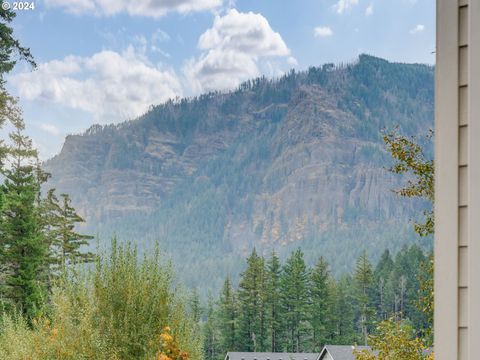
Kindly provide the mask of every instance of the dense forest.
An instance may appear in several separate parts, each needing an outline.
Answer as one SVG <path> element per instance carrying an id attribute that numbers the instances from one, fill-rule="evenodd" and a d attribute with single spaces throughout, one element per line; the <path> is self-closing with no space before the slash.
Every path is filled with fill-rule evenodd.
<path id="1" fill-rule="evenodd" d="M 304 249 L 307 264 L 313 265 L 320 255 L 328 258 L 335 277 L 351 271 L 357 257 L 366 249 L 376 263 L 380 255 L 375 249 L 389 248 L 394 254 L 406 244 L 416 243 L 416 237 L 408 223 L 430 205 L 421 199 L 403 200 L 390 191 L 399 187 L 403 178 L 394 176 L 385 170 L 392 164 L 382 140 L 382 130 L 399 126 L 405 135 L 421 134 L 431 127 L 433 119 L 433 68 L 427 65 L 394 63 L 368 55 L 361 55 L 357 61 L 341 65 L 327 64 L 301 72 L 292 71 L 277 79 L 258 78 L 246 82 L 232 92 L 206 94 L 190 99 L 177 99 L 154 107 L 140 118 L 117 125 L 93 126 L 85 134 L 68 136 L 61 152 L 44 166 L 52 175 L 48 185 L 70 194 L 73 204 L 87 221 L 86 231 L 98 235 L 107 243 L 114 232 L 121 241 L 134 240 L 145 249 L 152 249 L 156 241 L 177 266 L 181 280 L 189 287 L 197 287 L 204 300 L 209 289 L 215 292 L 221 288 L 224 273 L 229 273 L 235 281 L 244 266 L 241 260 L 255 247 L 260 255 L 267 256 L 274 248 L 283 261 L 297 247 Z M 432 245 L 429 238 L 420 244 L 428 250 Z M 430 153 L 432 144 L 425 142 L 424 149 Z"/>
<path id="2" fill-rule="evenodd" d="M 379 262 L 373 267 L 366 252 L 357 259 L 354 272 L 335 279 L 331 274 L 327 260 L 321 256 L 313 267 L 308 267 L 305 262 L 303 252 L 299 249 L 292 253 L 283 264 L 274 252 L 267 258 L 260 257 L 255 250 L 246 260 L 247 266 L 236 287 L 228 277 L 217 299 L 210 299 L 206 311 L 207 317 L 204 327 L 204 351 L 206 359 L 222 359 L 227 351 L 319 352 L 325 344 L 368 344 L 368 335 L 374 333 L 378 323 L 393 318 L 397 321 L 409 321 L 418 337 L 425 337 L 431 325 L 427 316 L 418 305 L 422 285 L 431 275 L 428 271 L 429 255 L 417 246 L 405 247 L 393 257 L 387 249 L 382 255 Z"/>

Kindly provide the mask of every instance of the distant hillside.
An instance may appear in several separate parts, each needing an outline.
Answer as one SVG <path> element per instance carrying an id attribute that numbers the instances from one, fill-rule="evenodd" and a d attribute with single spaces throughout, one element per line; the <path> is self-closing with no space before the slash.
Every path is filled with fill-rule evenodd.
<path id="1" fill-rule="evenodd" d="M 320 255 L 326 256 L 337 274 L 351 268 L 355 257 L 365 248 L 375 257 L 388 246 L 392 251 L 416 240 L 409 221 L 416 216 L 425 204 L 400 199 L 389 190 L 399 186 L 399 180 L 386 171 L 391 159 L 384 149 L 380 131 L 399 125 L 406 134 L 425 133 L 433 124 L 433 68 L 425 65 L 392 63 L 363 54 L 356 63 L 339 67 L 329 64 L 298 73 L 293 71 L 278 80 L 257 79 L 244 83 L 238 90 L 228 93 L 211 93 L 192 99 L 183 99 L 156 106 L 138 119 L 114 126 L 94 126 L 81 135 L 68 136 L 60 154 L 47 162 L 46 167 L 53 175 L 51 185 L 72 195 L 74 204 L 88 220 L 89 230 L 107 239 L 115 232 L 120 239 L 129 239 L 148 248 L 157 240 L 173 258 L 182 278 L 187 284 L 215 290 L 226 273 L 238 275 L 241 258 L 255 246 L 263 253 L 275 248 L 281 255 L 300 245 L 305 251 L 307 260 L 313 261 Z"/>

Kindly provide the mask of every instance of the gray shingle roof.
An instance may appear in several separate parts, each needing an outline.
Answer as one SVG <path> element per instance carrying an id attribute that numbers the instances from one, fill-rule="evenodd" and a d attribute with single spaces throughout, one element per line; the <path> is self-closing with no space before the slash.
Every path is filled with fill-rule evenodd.
<path id="1" fill-rule="evenodd" d="M 320 353 L 280 353 L 258 352 L 228 352 L 225 360 L 318 360 Z"/>
<path id="2" fill-rule="evenodd" d="M 322 351 L 320 360 L 322 359 L 327 351 L 331 356 L 334 360 L 355 360 L 356 358 L 353 353 L 354 349 L 357 350 L 370 350 L 370 347 L 366 346 L 353 346 L 347 345 L 349 346 L 335 345 L 326 345 Z"/>

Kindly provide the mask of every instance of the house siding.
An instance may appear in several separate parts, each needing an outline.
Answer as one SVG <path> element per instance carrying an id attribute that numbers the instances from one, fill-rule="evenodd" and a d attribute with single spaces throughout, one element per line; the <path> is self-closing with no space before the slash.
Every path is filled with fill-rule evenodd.
<path id="1" fill-rule="evenodd" d="M 467 347 L 468 349 L 468 359 L 478 358 L 478 347 L 480 339 L 480 309 L 478 305 L 480 304 L 480 249 L 480 0 L 471 0 L 469 4 L 469 52 L 470 56 L 469 61 L 469 98 L 476 101 L 470 101 L 468 108 L 470 121 L 469 124 L 469 182 L 471 185 L 469 189 L 469 200 L 470 218 L 468 221 L 469 225 L 468 262 L 468 271 L 469 304 L 471 304 L 468 315 L 469 319 L 468 335 L 469 339 Z"/>
<path id="2" fill-rule="evenodd" d="M 480 284 L 478 276 L 480 270 L 480 168 L 480 0 L 437 0 L 437 50 L 436 83 L 436 141 L 435 148 L 436 166 L 435 191 L 436 195 L 435 212 L 435 358 L 439 360 L 447 359 L 472 360 L 476 358 L 474 347 L 480 340 L 480 309 L 472 304 L 480 304 Z"/>

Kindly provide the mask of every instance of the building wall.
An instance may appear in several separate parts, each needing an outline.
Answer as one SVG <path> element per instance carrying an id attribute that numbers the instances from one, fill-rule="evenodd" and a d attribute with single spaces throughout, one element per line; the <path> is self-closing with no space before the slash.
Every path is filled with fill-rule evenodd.
<path id="1" fill-rule="evenodd" d="M 479 358 L 473 348 L 480 343 L 480 263 L 480 0 L 437 0 L 437 40 L 436 95 L 435 192 L 436 196 L 435 209 L 435 358 L 439 360 L 448 359 L 471 360 Z"/>

